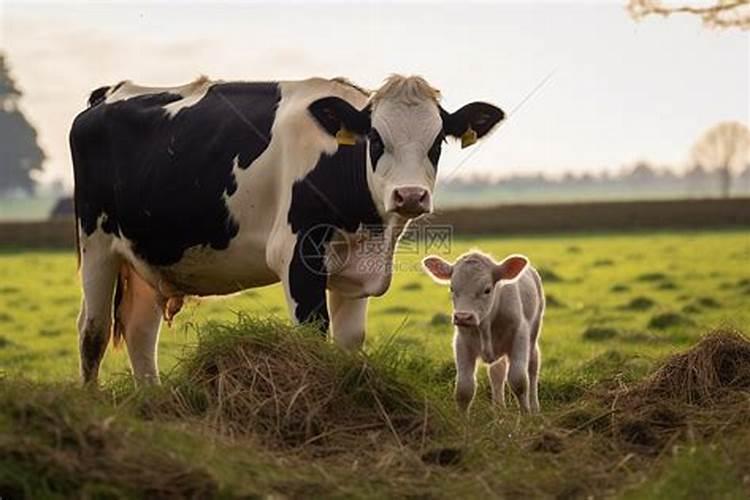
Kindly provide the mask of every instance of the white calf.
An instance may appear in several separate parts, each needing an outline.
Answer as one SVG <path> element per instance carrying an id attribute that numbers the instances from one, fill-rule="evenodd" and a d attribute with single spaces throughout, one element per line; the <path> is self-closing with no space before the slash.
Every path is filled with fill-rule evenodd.
<path id="1" fill-rule="evenodd" d="M 498 265 L 487 255 L 477 252 L 472 252 L 462 255 L 454 265 L 434 255 L 423 259 L 424 270 L 440 284 L 450 283 L 454 310 L 452 322 L 456 325 L 454 348 L 457 373 L 455 397 L 460 410 L 466 411 L 474 397 L 476 384 L 475 373 L 477 359 L 481 358 L 488 366 L 488 373 L 491 383 L 493 399 L 499 406 L 505 407 L 504 388 L 507 378 L 523 413 L 539 412 L 538 389 L 538 377 L 541 360 L 538 342 L 545 305 L 541 279 L 526 257 L 518 255 L 509 256 Z"/>

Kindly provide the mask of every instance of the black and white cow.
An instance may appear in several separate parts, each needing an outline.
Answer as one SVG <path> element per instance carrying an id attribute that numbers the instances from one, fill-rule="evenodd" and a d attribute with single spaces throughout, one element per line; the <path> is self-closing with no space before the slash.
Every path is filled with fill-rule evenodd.
<path id="1" fill-rule="evenodd" d="M 484 103 L 470 103 L 452 114 L 439 107 L 439 93 L 420 77 L 391 76 L 380 89 L 371 94 L 340 78 L 282 82 L 217 82 L 202 78 L 182 87 L 148 88 L 125 82 L 93 91 L 88 108 L 76 117 L 69 135 L 75 176 L 75 200 L 84 299 L 78 323 L 83 382 L 94 381 L 111 335 L 125 339 L 134 376 L 140 381 L 158 382 L 156 351 L 160 321 L 177 313 L 184 295 L 223 295 L 282 281 L 292 318 L 299 322 L 316 322 L 327 332 L 330 320 L 335 341 L 347 349 L 358 349 L 363 342 L 368 297 L 382 295 L 389 287 L 395 245 L 408 220 L 432 211 L 432 195 L 441 148 L 446 136 L 461 137 L 466 145 L 487 134 L 505 116 L 500 108 Z M 384 241 L 383 251 L 365 254 L 351 250 L 372 237 Z"/>

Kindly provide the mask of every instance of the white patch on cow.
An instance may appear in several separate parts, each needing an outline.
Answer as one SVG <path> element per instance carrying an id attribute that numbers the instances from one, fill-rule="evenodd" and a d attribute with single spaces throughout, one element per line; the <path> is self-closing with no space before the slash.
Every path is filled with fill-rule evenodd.
<path id="1" fill-rule="evenodd" d="M 180 95 L 182 95 L 182 99 L 172 102 L 164 106 L 168 116 L 172 118 L 180 112 L 183 109 L 190 107 L 196 104 L 205 96 L 209 89 L 213 86 L 215 82 L 210 81 L 205 75 L 194 82 L 186 89 L 181 89 Z"/>
<path id="2" fill-rule="evenodd" d="M 233 160 L 233 165 L 231 173 L 232 177 L 233 176 L 236 187 L 235 191 L 230 195 L 225 188 L 225 190 L 223 194 L 223 198 L 226 206 L 229 207 L 229 202 L 230 198 L 236 194 L 239 189 L 238 180 L 239 176 L 242 171 L 239 165 L 239 157 L 240 156 L 236 155 Z"/>
<path id="3" fill-rule="evenodd" d="M 167 93 L 179 95 L 184 98 L 173 102 L 165 106 L 168 114 L 172 116 L 178 112 L 183 107 L 192 105 L 200 100 L 211 86 L 221 81 L 212 81 L 205 76 L 201 76 L 192 82 L 181 86 L 167 87 L 144 86 L 135 84 L 128 80 L 121 82 L 115 91 L 111 91 L 106 95 L 105 103 L 110 104 L 115 102 L 122 101 L 141 96 L 163 93 Z M 184 101 L 188 102 L 180 107 L 178 104 Z"/>
<path id="4" fill-rule="evenodd" d="M 443 126 L 438 106 L 439 92 L 420 77 L 405 77 L 394 75 L 374 94 L 371 100 L 373 106 L 372 117 L 372 126 L 378 131 L 385 146 L 385 150 L 378 162 L 376 170 L 368 169 L 368 178 L 375 202 L 384 215 L 393 209 L 393 194 L 395 189 L 405 187 L 419 187 L 432 194 L 436 179 L 436 172 L 427 155 L 435 139 L 441 131 Z"/>

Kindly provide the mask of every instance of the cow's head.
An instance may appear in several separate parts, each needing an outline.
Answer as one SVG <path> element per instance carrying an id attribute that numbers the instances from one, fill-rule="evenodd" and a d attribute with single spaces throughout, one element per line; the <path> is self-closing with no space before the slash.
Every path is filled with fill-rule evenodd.
<path id="1" fill-rule="evenodd" d="M 447 112 L 439 104 L 440 93 L 420 77 L 406 77 L 395 75 L 387 79 L 382 87 L 373 93 L 367 106 L 361 111 L 339 97 L 328 97 L 317 100 L 310 105 L 311 113 L 326 131 L 337 138 L 340 144 L 352 144 L 358 140 L 366 140 L 369 160 L 368 178 L 374 202 L 382 214 L 395 213 L 407 220 L 433 211 L 432 196 L 442 144 L 448 136 L 461 139 L 463 148 L 469 146 L 490 132 L 504 117 L 504 112 L 498 107 L 482 102 L 473 102 L 452 113 Z"/>

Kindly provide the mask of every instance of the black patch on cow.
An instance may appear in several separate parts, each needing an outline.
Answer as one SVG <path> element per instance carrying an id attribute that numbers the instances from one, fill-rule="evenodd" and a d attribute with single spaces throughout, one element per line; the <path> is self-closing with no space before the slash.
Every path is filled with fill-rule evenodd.
<path id="1" fill-rule="evenodd" d="M 441 131 L 437 136 L 433 143 L 428 152 L 428 157 L 434 168 L 437 172 L 437 168 L 441 153 L 442 145 L 445 140 L 445 135 Z"/>
<path id="2" fill-rule="evenodd" d="M 103 231 L 126 237 L 133 242 L 134 252 L 150 264 L 163 266 L 178 262 L 187 248 L 201 244 L 219 250 L 226 248 L 239 229 L 236 221 L 230 217 L 223 195 L 236 192 L 237 184 L 232 171 L 237 156 L 239 168 L 246 168 L 263 153 L 271 139 L 271 130 L 280 96 L 278 84 L 255 82 L 214 84 L 200 101 L 181 110 L 171 119 L 162 106 L 183 99 L 179 94 L 164 92 L 139 96 L 111 103 L 101 103 L 79 114 L 72 127 L 70 138 L 75 177 L 75 195 L 78 215 L 85 234 L 95 232 L 98 218 L 104 216 Z"/>
<path id="3" fill-rule="evenodd" d="M 361 110 L 358 110 L 347 101 L 339 97 L 333 96 L 329 96 L 317 100 L 309 105 L 308 110 L 321 127 L 334 137 L 342 127 L 355 134 L 362 135 L 366 134 L 370 131 L 371 119 L 370 107 L 368 106 Z"/>
<path id="4" fill-rule="evenodd" d="M 107 92 L 110 88 L 110 86 L 104 86 L 98 88 L 91 92 L 88 101 L 88 106 L 95 106 L 98 102 L 103 101 L 106 97 Z"/>
<path id="5" fill-rule="evenodd" d="M 440 112 L 443 123 L 444 134 L 459 138 L 471 127 L 477 134 L 477 138 L 481 138 L 491 131 L 497 124 L 504 119 L 505 115 L 503 110 L 493 105 L 482 102 L 472 102 L 452 113 L 450 113 L 440 107 Z"/>
<path id="6" fill-rule="evenodd" d="M 85 327 L 83 332 L 80 346 L 81 356 L 81 369 L 84 382 L 90 382 L 96 379 L 99 365 L 104 355 L 109 340 L 108 336 L 108 332 L 94 324 L 94 321 L 89 321 Z"/>
<path id="7" fill-rule="evenodd" d="M 323 250 L 338 229 L 353 234 L 361 225 L 378 226 L 382 224 L 382 220 L 373 202 L 367 181 L 366 160 L 366 143 L 359 142 L 352 146 L 340 146 L 333 156 L 322 154 L 316 166 L 302 179 L 294 183 L 288 218 L 292 231 L 297 237 L 289 272 L 289 283 L 290 293 L 296 304 L 295 316 L 299 322 L 319 322 L 322 329 L 327 330 L 329 320 L 325 292 L 327 281 Z"/>
<path id="8" fill-rule="evenodd" d="M 384 152 L 384 144 L 382 139 L 378 131 L 373 127 L 369 134 L 369 149 L 371 164 L 373 171 L 375 171 L 377 166 L 378 161 Z"/>

